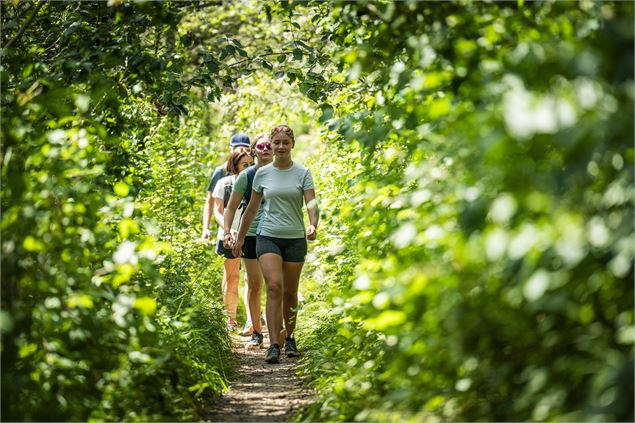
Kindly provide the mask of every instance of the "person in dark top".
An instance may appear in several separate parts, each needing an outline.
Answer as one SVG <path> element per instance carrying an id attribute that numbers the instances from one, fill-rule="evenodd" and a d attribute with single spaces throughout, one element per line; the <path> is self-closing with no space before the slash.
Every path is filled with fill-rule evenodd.
<path id="1" fill-rule="evenodd" d="M 228 330 L 234 330 L 237 326 L 236 316 L 238 300 L 238 290 L 240 267 L 241 262 L 239 256 L 234 256 L 229 249 L 224 248 L 223 243 L 224 235 L 223 220 L 224 208 L 227 204 L 234 184 L 239 173 L 246 169 L 253 163 L 253 159 L 248 151 L 242 150 L 236 150 L 231 155 L 227 163 L 227 169 L 230 175 L 220 179 L 216 185 L 213 194 L 215 200 L 213 213 L 218 226 L 218 231 L 216 252 L 225 258 L 223 268 L 222 294 L 223 300 L 228 317 L 227 326 Z M 227 229 L 231 232 L 237 232 L 240 221 L 240 216 L 236 215 L 234 220 Z"/>
<path id="2" fill-rule="evenodd" d="M 211 239 L 211 233 L 209 226 L 211 220 L 214 202 L 212 194 L 218 181 L 229 174 L 226 169 L 226 161 L 215 168 L 209 183 L 207 191 L 207 196 L 204 208 L 202 239 Z M 229 143 L 230 153 L 231 153 L 241 148 L 243 148 L 250 152 L 250 139 L 246 134 L 238 132 L 232 136 Z"/>
<path id="3" fill-rule="evenodd" d="M 210 228 L 210 224 L 213 220 L 212 218 L 215 201 L 213 195 L 214 190 L 218 182 L 223 178 L 229 175 L 227 168 L 227 162 L 216 167 L 212 175 L 208 186 L 208 190 L 203 213 L 203 226 L 201 239 L 210 240 L 212 236 Z M 244 133 L 239 132 L 232 136 L 229 143 L 230 150 L 230 154 L 243 150 L 250 153 L 250 138 Z M 247 290 L 247 281 L 245 281 L 245 292 L 244 299 L 245 307 L 248 311 Z M 234 329 L 236 325 L 235 319 L 228 326 L 229 329 Z M 247 278 L 246 273 L 244 278 Z"/>

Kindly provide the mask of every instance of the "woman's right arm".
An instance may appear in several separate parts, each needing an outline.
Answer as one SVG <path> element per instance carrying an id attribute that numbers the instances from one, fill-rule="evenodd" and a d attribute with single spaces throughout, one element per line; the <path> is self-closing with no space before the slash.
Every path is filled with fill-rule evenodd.
<path id="1" fill-rule="evenodd" d="M 225 248 L 232 248 L 233 235 L 231 233 L 231 229 L 232 223 L 234 219 L 236 211 L 243 197 L 243 194 L 238 192 L 233 191 L 230 196 L 227 206 L 226 206 L 223 214 L 224 220 L 223 229 L 224 227 L 224 244 Z"/>
<path id="2" fill-rule="evenodd" d="M 211 192 L 208 192 L 204 207 L 203 218 L 203 228 L 201 238 L 204 239 L 210 239 L 211 233 L 209 227 L 210 222 L 212 214 L 214 199 Z"/>
<path id="3" fill-rule="evenodd" d="M 241 256 L 241 251 L 244 240 L 250 226 L 256 216 L 262 200 L 262 194 L 252 190 L 250 201 L 246 209 L 242 219 L 233 250 L 234 256 L 239 257 Z"/>

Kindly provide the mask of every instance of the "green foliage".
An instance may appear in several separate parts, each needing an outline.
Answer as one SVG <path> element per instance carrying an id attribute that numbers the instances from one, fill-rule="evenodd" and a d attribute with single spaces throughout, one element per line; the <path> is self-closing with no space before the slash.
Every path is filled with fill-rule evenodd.
<path id="1" fill-rule="evenodd" d="M 513 4 L 435 4 L 412 2 L 358 2 L 337 4 L 330 13 L 333 40 L 343 47 L 339 54 L 348 88 L 333 97 L 339 119 L 331 123 L 331 134 L 347 161 L 343 168 L 328 156 L 313 165 L 329 176 L 318 181 L 323 196 L 348 200 L 325 206 L 322 240 L 312 273 L 320 291 L 301 319 L 311 320 L 298 334 L 309 354 L 304 361 L 304 372 L 312 376 L 322 398 L 303 415 L 308 420 L 393 420 L 439 418 L 446 420 L 627 420 L 633 418 L 633 129 L 632 4 L 559 3 L 518 7 Z"/>
<path id="2" fill-rule="evenodd" d="M 633 6 L 629 3 L 488 3 L 392 1 L 324 2 L 11 2 L 0 2 L 3 45 L 0 71 L 2 112 L 2 419 L 9 420 L 200 420 L 205 403 L 225 390 L 232 363 L 220 297 L 220 262 L 210 243 L 198 242 L 202 205 L 212 167 L 224 159 L 226 141 L 234 131 L 263 132 L 278 123 L 291 123 L 299 137 L 293 157 L 313 169 L 323 220 L 306 265 L 298 340 L 306 353 L 301 366 L 319 392 L 317 402 L 299 417 L 311 420 L 632 420 L 633 402 L 633 145 Z"/>
<path id="3" fill-rule="evenodd" d="M 182 231 L 190 214 L 181 201 L 161 202 L 178 196 L 173 177 L 163 172 L 173 150 L 144 148 L 152 134 L 171 141 L 171 133 L 150 131 L 167 107 L 178 114 L 179 83 L 168 85 L 171 75 L 160 62 L 182 74 L 184 61 L 170 42 L 180 11 L 167 4 L 107 6 L 103 3 L 50 3 L 36 9 L 27 3 L 2 3 L 3 36 L 17 38 L 30 12 L 39 11 L 23 34 L 13 42 L 14 49 L 3 51 L 2 90 L 3 165 L 2 218 L 2 418 L 8 420 L 188 420 L 200 417 L 204 404 L 224 391 L 231 364 L 223 311 L 217 296 L 219 272 L 209 246 L 194 244 L 194 230 Z M 206 169 L 190 169 L 188 189 L 195 192 Z M 156 30 L 138 34 L 139 23 Z M 156 161 L 164 165 L 161 169 L 151 167 Z M 150 195 L 142 190 L 154 187 Z"/>
<path id="4" fill-rule="evenodd" d="M 297 26 L 284 20 L 275 29 L 278 38 L 263 51 L 251 42 L 253 29 L 237 24 L 246 17 L 266 16 L 264 8 L 169 2 L 158 3 L 104 2 L 45 3 L 7 2 L 1 3 L 4 44 L 2 69 L 3 247 L 2 264 L 2 418 L 9 420 L 199 420 L 207 403 L 222 392 L 231 373 L 230 345 L 220 296 L 221 260 L 214 254 L 212 243 L 198 241 L 205 188 L 213 166 L 224 159 L 226 141 L 236 129 L 254 133 L 268 130 L 274 122 L 285 121 L 306 132 L 313 131 L 308 121 L 314 112 L 304 103 L 304 96 L 289 89 L 304 84 L 301 92 L 315 99 L 321 98 L 322 74 L 300 69 L 307 62 L 317 71 L 324 58 L 300 36 L 292 40 L 282 31 Z M 283 72 L 287 81 L 268 98 L 259 94 L 277 83 L 275 72 Z M 239 85 L 251 95 L 237 95 Z M 277 17 L 280 9 L 265 7 Z M 271 72 L 249 76 L 263 68 Z M 267 62 L 276 53 L 278 64 Z"/>

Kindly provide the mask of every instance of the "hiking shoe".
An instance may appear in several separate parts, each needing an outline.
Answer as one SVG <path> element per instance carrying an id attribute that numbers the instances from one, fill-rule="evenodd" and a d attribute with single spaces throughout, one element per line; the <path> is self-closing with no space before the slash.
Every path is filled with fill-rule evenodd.
<path id="1" fill-rule="evenodd" d="M 300 353 L 297 348 L 296 345 L 295 339 L 287 337 L 286 339 L 285 337 L 285 345 L 284 347 L 286 356 L 289 357 L 299 357 Z"/>
<path id="2" fill-rule="evenodd" d="M 279 363 L 280 352 L 280 348 L 277 344 L 273 344 L 267 349 L 265 361 L 272 364 L 275 363 Z"/>
<path id="3" fill-rule="evenodd" d="M 228 319 L 228 320 L 226 323 L 226 327 L 228 332 L 232 332 L 236 330 L 237 326 L 237 322 L 236 321 L 232 319 Z"/>
<path id="4" fill-rule="evenodd" d="M 251 319 L 248 319 L 241 333 L 239 334 L 242 336 L 250 336 L 254 331 Z"/>
<path id="5" fill-rule="evenodd" d="M 263 334 L 254 331 L 251 336 L 250 340 L 247 344 L 247 348 L 260 348 L 260 349 L 264 348 L 263 342 L 264 338 Z"/>

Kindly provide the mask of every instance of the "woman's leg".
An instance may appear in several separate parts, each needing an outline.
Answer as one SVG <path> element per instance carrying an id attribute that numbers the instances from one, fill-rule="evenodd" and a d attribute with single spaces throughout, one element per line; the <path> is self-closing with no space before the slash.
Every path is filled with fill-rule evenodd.
<path id="1" fill-rule="evenodd" d="M 260 320 L 261 300 L 261 296 L 263 277 L 261 269 L 257 259 L 246 259 L 242 258 L 247 278 L 247 285 L 248 290 L 247 295 L 249 316 L 255 331 L 262 334 L 262 326 Z"/>
<path id="2" fill-rule="evenodd" d="M 240 259 L 225 259 L 224 264 L 224 273 L 222 289 L 223 299 L 226 311 L 232 323 L 235 324 L 236 315 L 238 300 L 238 287 L 240 264 Z"/>
<path id="3" fill-rule="evenodd" d="M 243 297 L 242 297 L 246 315 L 245 324 L 241 333 L 241 335 L 246 336 L 250 335 L 251 331 L 253 328 L 250 311 L 249 298 L 249 285 L 248 274 L 245 268 L 244 275 Z M 244 268 L 244 263 L 240 266 Z"/>
<path id="4" fill-rule="evenodd" d="M 277 343 L 278 337 L 281 330 L 282 314 L 282 286 L 283 282 L 282 259 L 280 255 L 273 253 L 266 253 L 261 255 L 258 260 L 266 282 L 266 310 L 267 326 L 270 337 L 270 343 L 273 344 Z"/>
<path id="5" fill-rule="evenodd" d="M 246 271 L 245 270 L 244 279 L 243 300 L 244 305 L 247 318 L 248 320 L 250 317 L 250 311 L 249 306 L 250 308 L 249 299 L 249 286 L 248 275 Z"/>
<path id="6" fill-rule="evenodd" d="M 304 262 L 288 262 L 284 261 L 282 265 L 283 273 L 283 292 L 282 296 L 283 302 L 283 313 L 287 337 L 292 337 L 296 325 L 298 298 L 298 287 L 302 269 Z"/>

